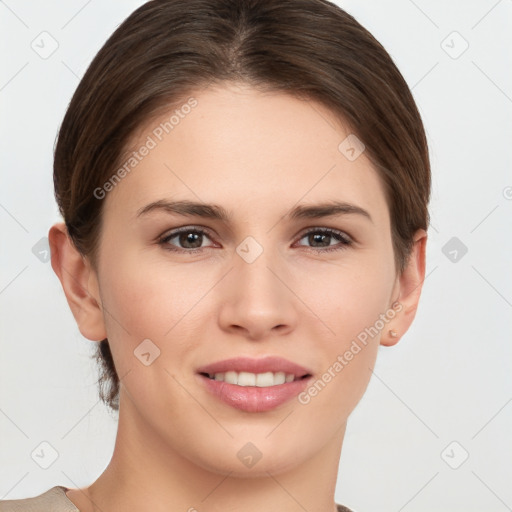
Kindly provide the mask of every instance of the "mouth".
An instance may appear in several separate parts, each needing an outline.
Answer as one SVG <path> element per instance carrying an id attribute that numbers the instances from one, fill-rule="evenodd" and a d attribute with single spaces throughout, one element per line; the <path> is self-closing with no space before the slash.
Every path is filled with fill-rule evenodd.
<path id="1" fill-rule="evenodd" d="M 269 411 L 287 402 L 304 390 L 312 377 L 312 372 L 301 366 L 279 357 L 267 357 L 262 359 L 244 358 L 236 358 L 222 361 L 197 369 L 197 375 L 201 383 L 211 395 L 233 408 L 247 412 L 262 412 Z"/>

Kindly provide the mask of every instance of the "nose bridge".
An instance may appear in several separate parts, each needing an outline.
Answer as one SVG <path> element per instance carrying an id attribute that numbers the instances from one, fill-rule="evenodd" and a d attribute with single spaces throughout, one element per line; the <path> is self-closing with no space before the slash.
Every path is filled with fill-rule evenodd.
<path id="1" fill-rule="evenodd" d="M 240 243 L 236 250 L 237 254 L 235 260 L 235 272 L 238 285 L 241 289 L 247 291 L 242 295 L 258 300 L 264 299 L 269 301 L 279 298 L 282 294 L 283 283 L 276 276 L 282 267 L 279 255 L 277 249 L 272 247 L 269 235 L 265 239 L 265 244 L 258 242 L 254 237 L 250 236 Z"/>
<path id="2" fill-rule="evenodd" d="M 229 290 L 220 306 L 221 310 L 220 318 L 224 329 L 236 327 L 245 329 L 251 338 L 260 338 L 277 326 L 285 326 L 289 327 L 295 324 L 296 318 L 293 303 L 293 295 L 285 285 L 287 279 L 284 274 L 282 260 L 277 249 L 269 247 L 270 237 L 266 236 L 266 247 L 254 238 L 248 237 L 242 241 L 236 249 L 237 254 L 234 254 L 234 263 L 228 282 Z"/>

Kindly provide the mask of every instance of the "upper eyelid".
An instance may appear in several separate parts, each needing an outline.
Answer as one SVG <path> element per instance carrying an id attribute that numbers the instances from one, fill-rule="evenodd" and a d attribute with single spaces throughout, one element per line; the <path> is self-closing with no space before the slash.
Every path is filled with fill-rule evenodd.
<path id="1" fill-rule="evenodd" d="M 172 229 L 163 233 L 163 234 L 158 237 L 159 240 L 167 238 L 173 237 L 183 232 L 193 232 L 191 231 L 201 232 L 210 236 L 212 236 L 213 231 L 204 226 L 194 225 L 192 226 L 184 226 L 177 228 Z"/>

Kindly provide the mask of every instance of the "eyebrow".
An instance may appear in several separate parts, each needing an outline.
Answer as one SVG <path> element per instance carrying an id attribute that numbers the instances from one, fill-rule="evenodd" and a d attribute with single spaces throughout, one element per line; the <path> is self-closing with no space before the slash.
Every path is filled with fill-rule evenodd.
<path id="1" fill-rule="evenodd" d="M 229 224 L 232 219 L 232 215 L 226 209 L 219 205 L 196 202 L 185 200 L 175 201 L 159 200 L 148 204 L 137 211 L 137 217 L 139 217 L 155 211 L 163 211 L 171 214 L 175 214 L 185 216 L 196 216 L 220 221 Z M 350 214 L 356 214 L 364 217 L 373 222 L 372 218 L 368 211 L 356 205 L 340 201 L 331 201 L 322 203 L 309 205 L 305 204 L 296 206 L 283 217 L 290 220 L 307 219 L 318 219 L 328 217 Z"/>

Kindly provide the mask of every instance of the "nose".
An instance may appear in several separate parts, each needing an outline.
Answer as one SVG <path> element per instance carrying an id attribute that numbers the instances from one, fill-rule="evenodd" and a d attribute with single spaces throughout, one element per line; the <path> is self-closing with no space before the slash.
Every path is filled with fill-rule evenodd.
<path id="1" fill-rule="evenodd" d="M 256 260 L 250 263 L 236 254 L 234 258 L 234 266 L 223 281 L 222 289 L 218 290 L 219 296 L 219 319 L 220 327 L 225 331 L 237 334 L 254 341 L 266 339 L 271 336 L 287 334 L 295 328 L 298 317 L 297 306 L 299 302 L 290 287 L 291 277 L 277 255 L 269 250 L 264 250 Z"/>

